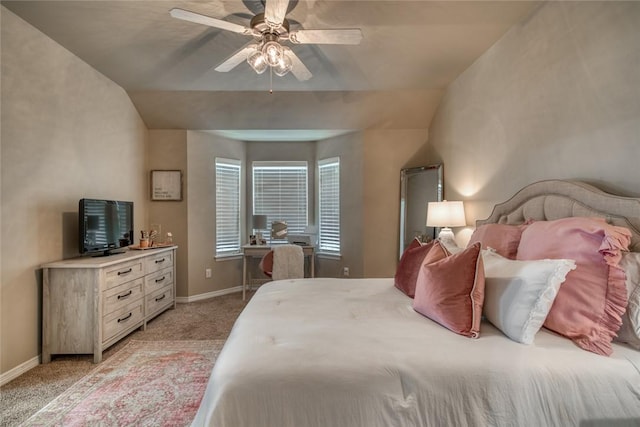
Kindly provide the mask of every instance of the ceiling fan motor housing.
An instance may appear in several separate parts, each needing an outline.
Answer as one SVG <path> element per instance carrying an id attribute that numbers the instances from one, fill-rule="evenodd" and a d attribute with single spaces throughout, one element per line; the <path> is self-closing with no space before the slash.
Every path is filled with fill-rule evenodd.
<path id="1" fill-rule="evenodd" d="M 268 25 L 264 16 L 264 12 L 256 15 L 251 19 L 250 23 L 250 27 L 255 31 L 261 34 L 266 37 L 268 35 L 273 35 L 280 38 L 287 38 L 289 33 L 290 28 L 288 20 L 284 19 L 282 23 L 279 27 L 275 28 Z"/>

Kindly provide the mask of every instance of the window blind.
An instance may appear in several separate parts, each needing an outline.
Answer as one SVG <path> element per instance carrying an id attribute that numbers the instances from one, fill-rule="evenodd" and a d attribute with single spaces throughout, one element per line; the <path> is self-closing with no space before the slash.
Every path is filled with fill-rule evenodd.
<path id="1" fill-rule="evenodd" d="M 270 229 L 273 221 L 286 221 L 289 234 L 303 233 L 308 225 L 307 162 L 253 162 L 252 166 L 253 172 L 253 214 L 260 215 L 266 215 L 268 228 L 263 236 L 270 242 Z"/>
<path id="2" fill-rule="evenodd" d="M 216 197 L 216 255 L 220 255 L 236 253 L 240 252 L 241 233 L 240 220 L 240 204 L 241 162 L 237 160 L 216 158 L 215 163 Z"/>
<path id="3" fill-rule="evenodd" d="M 319 178 L 319 251 L 321 252 L 339 255 L 341 250 L 340 245 L 340 165 L 339 158 L 332 158 L 318 162 Z"/>

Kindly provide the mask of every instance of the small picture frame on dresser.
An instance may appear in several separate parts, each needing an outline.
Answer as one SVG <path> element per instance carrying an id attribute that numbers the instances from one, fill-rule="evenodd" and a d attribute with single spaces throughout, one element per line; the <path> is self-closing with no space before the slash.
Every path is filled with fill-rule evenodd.
<path id="1" fill-rule="evenodd" d="M 151 196 L 151 201 L 182 201 L 182 170 L 152 170 L 150 178 Z"/>

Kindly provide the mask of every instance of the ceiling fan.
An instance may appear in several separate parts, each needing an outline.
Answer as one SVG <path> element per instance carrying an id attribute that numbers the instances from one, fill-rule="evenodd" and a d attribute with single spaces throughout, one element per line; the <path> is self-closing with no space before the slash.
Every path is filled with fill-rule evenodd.
<path id="1" fill-rule="evenodd" d="M 250 36 L 254 39 L 217 66 L 215 70 L 221 72 L 228 72 L 245 60 L 259 75 L 269 68 L 277 75 L 282 77 L 290 71 L 298 80 L 303 81 L 310 79 L 312 74 L 293 51 L 287 46 L 283 46 L 282 42 L 288 41 L 294 44 L 329 44 L 358 45 L 362 39 L 362 33 L 360 29 L 307 29 L 291 30 L 286 16 L 289 0 L 266 0 L 264 13 L 257 14 L 252 18 L 248 27 L 178 8 L 171 9 L 169 13 L 172 17 Z"/>

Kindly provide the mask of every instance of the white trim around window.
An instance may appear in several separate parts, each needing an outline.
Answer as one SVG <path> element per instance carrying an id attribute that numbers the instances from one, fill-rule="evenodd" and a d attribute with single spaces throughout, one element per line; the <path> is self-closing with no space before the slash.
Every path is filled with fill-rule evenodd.
<path id="1" fill-rule="evenodd" d="M 340 198 L 340 159 L 335 157 L 318 161 L 319 203 L 318 234 L 318 252 L 321 254 L 340 257 L 341 253 Z"/>
<path id="2" fill-rule="evenodd" d="M 242 164 L 240 160 L 220 158 L 215 158 L 215 165 L 216 210 L 216 227 L 215 254 L 216 258 L 223 258 L 237 256 L 241 250 L 241 182 Z"/>

